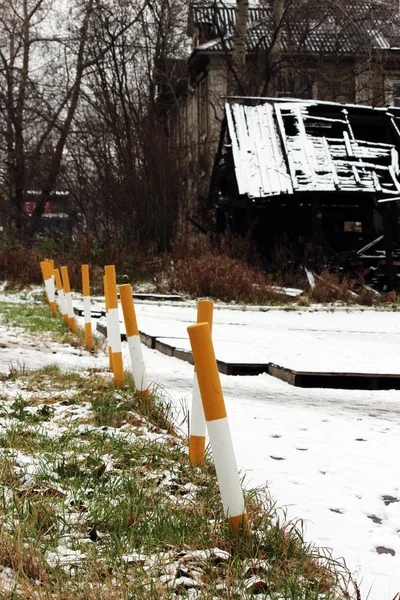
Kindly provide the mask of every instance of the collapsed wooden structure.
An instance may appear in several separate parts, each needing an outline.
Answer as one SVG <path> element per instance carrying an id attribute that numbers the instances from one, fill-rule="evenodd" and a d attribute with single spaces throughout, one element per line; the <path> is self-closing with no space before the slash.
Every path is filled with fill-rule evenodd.
<path id="1" fill-rule="evenodd" d="M 333 260 L 359 270 L 362 275 L 373 272 L 388 289 L 396 286 L 396 272 L 398 231 L 397 205 L 400 198 L 400 108 L 376 108 L 310 100 L 243 98 L 227 102 L 211 180 L 210 198 L 216 208 L 218 232 L 229 227 L 234 233 L 243 234 L 250 232 L 266 253 L 275 245 L 283 242 L 292 244 L 302 260 L 312 264 L 322 260 Z"/>

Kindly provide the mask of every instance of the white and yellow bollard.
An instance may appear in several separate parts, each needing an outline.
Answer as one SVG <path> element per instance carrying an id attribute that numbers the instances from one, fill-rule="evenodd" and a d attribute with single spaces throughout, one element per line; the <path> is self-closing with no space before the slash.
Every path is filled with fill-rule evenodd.
<path id="1" fill-rule="evenodd" d="M 54 264 L 54 260 L 52 259 L 45 258 L 45 262 L 47 263 L 50 277 L 53 288 L 54 299 L 55 301 L 55 282 L 54 271 L 55 269 Z M 54 316 L 56 316 L 56 312 L 55 315 L 53 312 Z"/>
<path id="2" fill-rule="evenodd" d="M 193 384 L 192 407 L 190 415 L 189 457 L 191 466 L 198 466 L 203 464 L 205 459 L 206 431 L 206 424 L 196 371 L 194 370 Z M 199 300 L 197 307 L 197 323 L 201 323 L 205 322 L 209 324 L 210 332 L 212 332 L 213 309 L 214 303 L 209 300 Z"/>
<path id="3" fill-rule="evenodd" d="M 82 279 L 82 288 L 84 308 L 85 337 L 86 342 L 86 346 L 89 350 L 93 348 L 93 338 L 92 334 L 91 313 L 90 285 L 89 280 L 89 266 L 86 264 L 81 265 Z"/>
<path id="4" fill-rule="evenodd" d="M 212 342 L 210 328 L 207 322 L 188 326 L 188 331 L 192 350 L 207 427 L 225 514 L 229 520 L 230 526 L 235 533 L 247 531 L 248 524 L 243 495 L 240 482 L 224 400 Z"/>
<path id="5" fill-rule="evenodd" d="M 105 269 L 106 284 L 108 301 L 108 311 L 109 319 L 107 323 L 107 328 L 109 325 L 108 337 L 109 345 L 111 346 L 112 360 L 112 365 L 114 376 L 114 382 L 117 384 L 122 383 L 124 379 L 123 364 L 121 338 L 120 333 L 118 304 L 115 267 L 114 265 L 107 265 Z"/>
<path id="6" fill-rule="evenodd" d="M 56 285 L 59 304 L 59 309 L 65 322 L 68 323 L 68 317 L 64 292 L 61 280 L 60 272 L 58 268 L 54 269 L 55 281 Z"/>
<path id="7" fill-rule="evenodd" d="M 146 372 L 142 354 L 140 336 L 138 328 L 131 286 L 130 284 L 124 284 L 119 286 L 120 297 L 122 306 L 125 325 L 128 345 L 135 385 L 138 396 L 143 397 L 148 397 L 149 395 Z"/>
<path id="8" fill-rule="evenodd" d="M 40 264 L 43 278 L 45 285 L 47 297 L 52 314 L 56 317 L 57 315 L 57 309 L 55 299 L 55 291 L 53 271 L 51 267 L 51 262 L 47 261 L 41 261 Z"/>
<path id="9" fill-rule="evenodd" d="M 111 329 L 109 313 L 108 295 L 107 284 L 107 280 L 105 274 L 103 277 L 104 294 L 105 300 L 106 319 L 107 327 L 107 343 L 109 362 L 109 367 L 112 371 L 112 351 L 109 336 Z"/>
<path id="10" fill-rule="evenodd" d="M 68 270 L 66 266 L 61 266 L 61 273 L 66 304 L 68 321 L 68 325 L 72 331 L 76 331 L 76 322 L 74 313 L 73 309 L 72 298 L 69 279 Z"/>

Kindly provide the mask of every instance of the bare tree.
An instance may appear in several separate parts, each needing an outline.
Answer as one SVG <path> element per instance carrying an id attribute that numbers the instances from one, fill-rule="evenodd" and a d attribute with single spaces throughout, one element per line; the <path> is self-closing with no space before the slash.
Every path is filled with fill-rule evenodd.
<path id="1" fill-rule="evenodd" d="M 100 0 L 71 0 L 68 4 L 54 0 L 16 0 L 11 4 L 6 2 L 0 18 L 0 113 L 3 118 L 4 128 L 0 133 L 7 149 L 7 167 L 5 175 L 10 208 L 18 229 L 24 225 L 24 194 L 31 185 L 41 192 L 32 217 L 25 222 L 25 226 L 30 236 L 38 226 L 39 220 L 51 193 L 55 189 L 65 158 L 65 149 L 80 101 L 83 84 L 99 57 L 107 55 L 120 36 L 137 22 L 149 0 L 138 1 L 129 19 L 112 31 L 112 36 L 94 44 L 96 19 L 107 19 L 111 15 L 124 10 L 125 0 L 113 0 L 107 3 Z"/>
<path id="2" fill-rule="evenodd" d="M 168 249 L 177 229 L 184 190 L 184 186 L 179 159 L 169 144 L 163 106 L 176 103 L 175 84 L 182 75 L 176 67 L 181 64 L 184 42 L 183 29 L 185 16 L 179 3 L 168 0 L 158 0 L 147 7 L 135 24 L 116 39 L 113 34 L 131 19 L 133 8 L 127 4 L 121 13 L 106 16 L 99 14 L 94 22 L 93 51 L 93 68 L 87 78 L 75 122 L 77 133 L 71 136 L 68 146 L 68 172 L 64 178 L 86 216 L 89 227 L 104 244 L 117 243 L 126 248 L 157 251 Z M 99 51 L 104 44 L 110 47 L 106 54 Z"/>
<path id="3" fill-rule="evenodd" d="M 3 176 L 6 184 L 5 192 L 9 195 L 9 199 L 13 209 L 12 214 L 20 228 L 23 211 L 26 165 L 24 146 L 25 142 L 24 126 L 26 122 L 25 109 L 27 99 L 35 96 L 36 89 L 33 81 L 29 77 L 31 49 L 35 39 L 34 33 L 43 16 L 41 11 L 44 1 L 40 0 L 29 6 L 27 0 L 23 0 L 19 5 L 11 7 L 7 2 L 2 2 L 0 22 L 1 26 L 0 49 L 0 113 L 2 118 L 1 133 L 2 141 L 6 150 L 6 168 Z"/>

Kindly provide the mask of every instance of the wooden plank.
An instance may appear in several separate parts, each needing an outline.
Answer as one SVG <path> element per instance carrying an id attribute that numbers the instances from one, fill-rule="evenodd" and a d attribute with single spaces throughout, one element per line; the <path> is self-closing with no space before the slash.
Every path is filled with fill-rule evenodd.
<path id="1" fill-rule="evenodd" d="M 140 339 L 143 344 L 152 349 L 155 349 L 155 342 L 156 338 L 155 337 L 145 333 L 141 331 L 139 331 Z"/>
<path id="2" fill-rule="evenodd" d="M 93 309 L 91 309 L 91 318 L 100 318 L 104 316 L 105 318 L 106 314 L 105 310 L 97 309 L 99 310 Z M 83 306 L 75 306 L 73 307 L 74 313 L 78 316 L 84 316 L 84 310 Z"/>
<path id="3" fill-rule="evenodd" d="M 218 371 L 223 374 L 227 375 L 231 375 L 229 367 L 229 364 L 222 361 L 217 360 L 217 363 Z"/>
<path id="4" fill-rule="evenodd" d="M 295 374 L 293 371 L 273 364 L 268 364 L 268 374 L 272 376 L 276 377 L 292 385 L 295 385 Z"/>
<path id="5" fill-rule="evenodd" d="M 344 141 L 347 153 L 348 156 L 353 157 L 354 155 L 353 149 L 351 144 L 349 136 L 347 131 L 344 131 L 343 134 Z"/>
<path id="6" fill-rule="evenodd" d="M 328 162 L 331 169 L 331 172 L 334 185 L 336 189 L 340 189 L 340 182 L 336 169 L 334 162 L 331 155 L 329 145 L 326 137 L 324 136 L 320 139 L 322 139 L 322 143 L 326 158 Z"/>
<path id="7" fill-rule="evenodd" d="M 168 356 L 172 357 L 175 349 L 174 347 L 166 343 L 159 340 L 160 339 L 155 339 L 155 344 L 154 348 L 158 351 Z"/>
<path id="8" fill-rule="evenodd" d="M 287 141 L 286 132 L 280 106 L 279 104 L 275 104 L 274 107 L 278 125 L 278 132 L 280 136 L 281 142 L 284 149 L 288 167 L 290 174 L 291 178 L 291 182 L 293 190 L 298 189 L 299 185 L 296 174 L 296 170 L 291 156 L 289 150 Z"/>
<path id="9" fill-rule="evenodd" d="M 96 329 L 97 331 L 106 337 L 107 335 L 107 329 L 106 324 L 101 322 L 97 322 Z"/>
<path id="10" fill-rule="evenodd" d="M 268 373 L 268 364 L 246 363 L 229 363 L 222 361 L 217 360 L 217 365 L 219 372 L 227 375 L 236 376 L 255 376 L 264 373 Z"/>
<path id="11" fill-rule="evenodd" d="M 400 389 L 400 375 L 386 374 L 344 373 L 312 372 L 298 371 L 270 364 L 268 370 L 269 374 L 297 387 L 312 388 L 353 389 L 367 389 L 371 390 L 390 389 Z"/>
<path id="12" fill-rule="evenodd" d="M 183 301 L 183 298 L 179 295 L 158 294 L 144 293 L 133 293 L 132 295 L 134 299 L 139 300 L 144 300 L 165 301 L 169 301 L 178 302 Z"/>
<path id="13" fill-rule="evenodd" d="M 173 356 L 178 359 L 181 360 L 185 361 L 193 365 L 193 359 L 192 354 L 190 351 L 177 348 L 175 348 L 173 352 Z"/>

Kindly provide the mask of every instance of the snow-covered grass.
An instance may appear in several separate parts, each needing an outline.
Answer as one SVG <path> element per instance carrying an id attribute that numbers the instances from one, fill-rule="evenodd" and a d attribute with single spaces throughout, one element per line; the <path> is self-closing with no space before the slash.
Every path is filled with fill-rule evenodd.
<path id="1" fill-rule="evenodd" d="M 0 377 L 0 595 L 15 598 L 111 599 L 118 598 L 196 598 L 200 599 L 261 597 L 272 600 L 324 600 L 345 598 L 346 570 L 329 555 L 304 541 L 301 522 L 285 521 L 265 489 L 246 490 L 246 502 L 252 526 L 251 534 L 233 538 L 223 516 L 215 473 L 209 458 L 204 468 L 191 469 L 188 464 L 187 441 L 172 422 L 168 397 L 159 385 L 149 400 L 140 399 L 129 376 L 123 387 L 115 387 L 107 367 L 107 355 L 100 351 L 96 356 L 68 345 L 57 338 L 64 325 L 43 313 L 43 334 L 33 321 L 48 308 L 25 294 L 17 302 L 1 304 L 3 338 L 10 344 L 11 332 L 17 331 L 18 344 L 30 346 L 32 354 L 40 354 L 40 346 L 50 344 L 57 364 L 40 365 L 40 358 L 31 358 L 37 368 L 32 370 L 20 361 L 12 364 Z M 71 369 L 70 356 L 76 356 L 75 368 Z"/>

